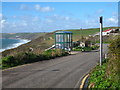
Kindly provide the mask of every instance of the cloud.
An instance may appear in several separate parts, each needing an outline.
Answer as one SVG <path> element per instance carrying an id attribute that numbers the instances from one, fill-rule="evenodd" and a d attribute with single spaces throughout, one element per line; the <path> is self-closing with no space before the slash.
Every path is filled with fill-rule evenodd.
<path id="1" fill-rule="evenodd" d="M 22 32 L 48 32 L 60 29 L 65 29 L 76 28 L 80 28 L 79 22 L 75 22 L 78 20 L 75 20 L 67 16 L 58 15 L 54 14 L 55 15 L 49 16 L 46 18 L 44 18 L 40 19 L 40 16 L 28 16 L 30 15 L 26 16 L 27 15 L 23 16 L 19 16 L 19 19 L 13 20 L 12 22 L 4 21 L 7 23 L 5 23 L 3 28 L 3 32 L 11 33 Z M 2 22 L 4 22 L 3 20 Z"/>
<path id="2" fill-rule="evenodd" d="M 108 21 L 112 22 L 116 22 L 115 18 L 111 17 L 112 18 L 108 18 Z"/>
<path id="3" fill-rule="evenodd" d="M 113 16 L 109 18 L 108 17 L 108 22 L 111 22 L 115 24 L 118 23 L 118 17 L 117 16 Z"/>
<path id="4" fill-rule="evenodd" d="M 85 17 L 86 15 L 86 20 L 82 23 L 84 23 L 86 24 L 82 26 L 85 26 L 89 28 L 90 27 L 99 27 L 99 17 L 102 16 L 103 16 L 103 25 L 106 27 L 114 26 L 118 26 L 118 16 L 117 12 L 111 12 L 109 15 L 111 14 L 111 17 L 109 17 L 105 16 L 103 12 L 106 12 L 102 9 L 98 9 L 98 10 L 90 14 L 86 14 Z"/>
<path id="5" fill-rule="evenodd" d="M 9 33 L 24 32 L 43 32 L 43 30 L 41 28 L 42 23 L 40 18 L 37 16 L 31 16 L 27 15 L 29 16 L 26 15 L 24 16 L 19 16 L 19 18 L 17 19 L 13 19 L 11 16 L 12 20 L 13 21 L 4 20 L 0 21 L 2 22 L 2 26 L 1 24 L 0 27 L 2 27 L 2 32 L 5 33 Z"/>
<path id="6" fill-rule="evenodd" d="M 30 7 L 24 4 L 21 4 L 20 6 L 20 10 L 30 10 Z"/>
<path id="7" fill-rule="evenodd" d="M 42 12 L 46 12 L 53 11 L 55 9 L 53 8 L 52 8 L 48 6 L 46 7 L 42 7 L 41 10 Z"/>
<path id="8" fill-rule="evenodd" d="M 6 21 L 7 20 L 0 20 L 0 33 L 1 33 L 3 28 L 5 27 Z"/>
<path id="9" fill-rule="evenodd" d="M 53 8 L 49 6 L 43 7 L 38 4 L 37 5 L 36 3 L 35 8 L 37 11 L 46 12 L 54 11 L 54 8 Z"/>
<path id="10" fill-rule="evenodd" d="M 100 9 L 95 12 L 98 14 L 100 14 L 104 12 L 104 10 L 102 9 Z"/>
<path id="11" fill-rule="evenodd" d="M 36 4 L 35 7 L 35 9 L 39 11 L 41 8 L 42 7 L 38 4 Z"/>
<path id="12" fill-rule="evenodd" d="M 18 17 L 15 15 L 13 16 L 11 17 L 15 19 Z"/>
<path id="13" fill-rule="evenodd" d="M 117 16 L 118 14 L 118 12 L 112 12 L 113 17 L 114 16 Z"/>
<path id="14" fill-rule="evenodd" d="M 6 20 L 1 20 L 1 24 L 5 23 Z"/>
<path id="15" fill-rule="evenodd" d="M 40 16 L 27 15 L 17 16 L 17 19 L 10 17 L 14 20 L 13 21 L 9 21 L 6 19 L 2 19 L 3 26 L 2 29 L 3 27 L 3 32 L 11 33 L 20 32 L 49 32 L 57 30 L 69 29 L 73 29 L 88 28 L 98 28 L 99 26 L 99 16 L 95 16 L 94 19 L 92 16 L 90 19 L 90 17 L 83 20 L 83 19 L 71 17 L 72 16 L 66 15 L 67 16 L 63 15 L 54 14 L 52 15 L 42 17 Z M 104 21 L 103 25 L 107 27 L 110 26 L 117 26 L 118 22 L 118 20 L 117 16 L 112 16 L 108 18 L 107 16 L 107 19 L 104 15 L 104 20 L 102 21 Z M 1 14 L 0 16 L 2 16 Z"/>
<path id="16" fill-rule="evenodd" d="M 2 15 L 3 16 L 0 12 L 0 19 L 2 19 Z"/>
<path id="17" fill-rule="evenodd" d="M 5 18 L 1 12 L 0 15 L 0 29 L 4 28 L 4 25 L 6 22 Z M 1 33 L 3 31 L 1 30 L 0 30 Z"/>
<path id="18" fill-rule="evenodd" d="M 40 21 L 40 18 L 38 16 L 34 16 L 32 19 L 32 21 L 37 21 L 35 22 Z"/>
<path id="19" fill-rule="evenodd" d="M 64 22 L 72 20 L 73 19 L 68 16 L 66 16 L 54 14 L 53 15 L 47 16 L 45 16 L 45 18 L 50 19 L 54 21 L 64 21 Z"/>
<path id="20" fill-rule="evenodd" d="M 46 23 L 53 23 L 54 21 L 50 19 L 46 19 Z"/>
<path id="21" fill-rule="evenodd" d="M 105 26 L 118 26 L 118 16 L 112 16 L 109 18 L 105 18 L 105 22 L 104 20 Z"/>
<path id="22" fill-rule="evenodd" d="M 65 19 L 66 20 L 70 20 L 70 17 L 66 16 Z"/>

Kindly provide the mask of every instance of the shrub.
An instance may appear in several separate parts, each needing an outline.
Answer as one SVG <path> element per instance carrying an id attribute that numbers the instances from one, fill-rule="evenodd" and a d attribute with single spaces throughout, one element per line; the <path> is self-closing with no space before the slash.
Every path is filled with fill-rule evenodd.
<path id="1" fill-rule="evenodd" d="M 9 56 L 2 58 L 2 67 L 4 68 L 5 67 L 9 67 L 16 66 L 16 61 L 14 57 L 12 56 Z"/>
<path id="2" fill-rule="evenodd" d="M 17 64 L 22 64 L 31 63 L 37 61 L 38 61 L 38 55 L 34 54 L 35 53 L 24 52 L 22 53 L 18 53 L 15 57 L 16 61 L 17 59 Z"/>
<path id="3" fill-rule="evenodd" d="M 99 48 L 99 46 L 95 45 L 93 45 L 92 48 L 92 50 L 95 50 Z"/>
<path id="4" fill-rule="evenodd" d="M 2 58 L 2 63 L 3 61 L 2 65 L 2 68 L 6 68 L 15 66 L 25 64 L 39 61 L 53 59 L 53 58 L 67 55 L 69 54 L 63 50 L 59 49 L 56 50 L 49 50 L 42 52 L 44 53 L 38 54 L 38 55 L 31 52 L 22 52 L 18 53 L 14 56 L 9 56 Z"/>
<path id="5" fill-rule="evenodd" d="M 94 88 L 105 89 L 117 89 L 115 90 L 119 89 L 118 90 L 120 89 L 120 84 L 119 86 L 120 80 L 120 67 L 119 69 L 120 63 L 120 36 L 117 37 L 113 40 L 109 46 L 108 60 L 104 60 L 102 63 L 104 64 L 100 67 L 101 66 L 96 66 L 92 72 L 91 72 L 89 80 L 89 84 L 94 83 Z"/>
<path id="6" fill-rule="evenodd" d="M 105 89 L 109 88 L 111 86 L 111 82 L 107 79 L 105 75 L 106 73 L 105 74 L 106 65 L 108 64 L 104 63 L 100 68 L 100 66 L 96 66 L 92 72 L 91 72 L 89 80 L 89 84 L 94 83 L 95 84 L 94 88 Z"/>
<path id="7" fill-rule="evenodd" d="M 84 48 L 80 47 L 77 47 L 73 48 L 73 51 L 89 51 L 98 49 L 98 47 L 99 46 L 95 45 L 91 47 L 87 46 L 89 47 L 82 47 Z"/>

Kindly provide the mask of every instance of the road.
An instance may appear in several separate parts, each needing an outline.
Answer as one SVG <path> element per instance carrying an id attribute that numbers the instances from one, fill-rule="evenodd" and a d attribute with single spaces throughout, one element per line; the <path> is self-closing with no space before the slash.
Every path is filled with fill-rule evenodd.
<path id="1" fill-rule="evenodd" d="M 42 61 L 26 65 L 11 69 L 3 71 L 2 74 L 2 87 L 5 88 L 79 88 L 79 86 L 81 82 L 81 80 L 85 74 L 89 72 L 97 63 L 99 60 L 99 52 L 95 51 L 91 51 L 93 52 L 85 52 L 79 53 L 75 55 L 71 55 L 54 59 L 50 60 Z M 108 51 L 107 50 L 107 45 L 104 45 L 104 52 Z"/>

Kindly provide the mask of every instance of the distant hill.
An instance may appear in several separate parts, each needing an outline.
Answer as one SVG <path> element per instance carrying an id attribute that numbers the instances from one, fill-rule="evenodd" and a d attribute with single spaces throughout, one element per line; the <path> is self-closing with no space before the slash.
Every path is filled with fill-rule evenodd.
<path id="1" fill-rule="evenodd" d="M 37 38 L 41 36 L 47 34 L 45 33 L 2 33 L 2 38 L 16 38 L 27 39 L 32 40 Z"/>
<path id="2" fill-rule="evenodd" d="M 32 39 L 32 41 L 28 43 L 22 45 L 16 48 L 7 50 L 3 52 L 2 53 L 3 56 L 12 55 L 14 55 L 19 52 L 29 52 L 30 48 L 33 48 L 33 53 L 39 54 L 40 53 L 47 48 L 53 45 L 55 41 L 54 38 L 54 33 L 58 31 L 69 31 L 73 32 L 73 41 L 76 41 L 81 39 L 81 36 L 85 36 L 85 37 L 89 35 L 92 35 L 99 32 L 99 28 L 95 28 L 91 29 L 84 29 L 80 30 L 82 29 L 77 29 L 63 30 L 59 30 L 49 33 L 42 33 L 44 34 L 40 33 L 36 33 L 30 34 L 32 33 L 28 34 L 30 33 L 22 34 L 17 33 L 19 34 L 13 34 L 12 37 L 18 35 L 23 38 L 30 39 Z M 118 28 L 116 27 L 108 27 L 104 28 L 104 30 L 109 29 Z M 7 35 L 5 36 L 3 33 L 4 37 L 6 37 L 10 36 L 11 35 Z"/>
<path id="3" fill-rule="evenodd" d="M 95 34 L 101 31 L 100 30 L 99 28 L 91 28 L 89 29 L 76 29 L 62 30 L 57 30 L 60 31 L 69 31 L 73 32 L 73 40 L 76 41 L 82 38 L 80 37 L 82 36 L 86 36 L 84 37 Z M 104 30 L 103 31 L 107 29 L 114 29 L 119 27 L 106 27 L 102 29 Z"/>

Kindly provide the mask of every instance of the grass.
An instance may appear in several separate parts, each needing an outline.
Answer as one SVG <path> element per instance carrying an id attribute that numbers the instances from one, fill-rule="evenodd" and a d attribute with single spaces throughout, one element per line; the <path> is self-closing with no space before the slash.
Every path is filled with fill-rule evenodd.
<path id="1" fill-rule="evenodd" d="M 106 74 L 107 63 L 105 62 L 101 62 L 103 63 L 102 66 L 97 65 L 90 74 L 89 82 L 89 86 L 91 86 L 91 88 L 98 89 L 120 89 L 119 83 L 118 82 L 114 82 L 113 79 L 116 77 L 112 78 L 111 75 L 107 77 Z M 105 59 L 104 61 L 106 61 Z"/>
<path id="2" fill-rule="evenodd" d="M 73 34 L 73 40 L 76 41 L 82 38 L 80 37 L 82 36 L 86 37 L 87 36 L 92 35 L 99 32 L 100 29 L 98 28 L 92 28 L 90 29 L 81 29 L 83 30 L 79 29 L 75 29 L 63 30 L 61 31 L 71 31 Z M 102 29 L 104 30 L 103 31 L 107 29 L 117 28 L 115 27 L 106 27 Z"/>
<path id="3" fill-rule="evenodd" d="M 106 44 L 110 44 L 112 42 L 110 41 L 104 41 L 101 43 Z M 98 40 L 94 43 L 100 43 L 100 40 Z"/>
<path id="4" fill-rule="evenodd" d="M 90 47 L 83 47 L 83 48 L 79 46 L 74 47 L 73 50 L 74 51 L 88 51 L 86 52 L 90 51 L 95 50 L 99 48 L 99 46 L 95 45 L 94 45 Z"/>
<path id="5" fill-rule="evenodd" d="M 109 46 L 108 59 L 103 61 L 102 64 L 103 62 L 102 66 L 97 65 L 92 71 L 90 74 L 89 83 L 89 84 L 91 87 L 92 88 L 97 89 L 95 88 L 100 89 L 114 89 L 119 90 L 120 88 L 120 84 L 119 86 L 120 82 L 120 70 L 119 65 L 120 67 L 120 36 L 115 36 L 117 37 L 114 37 Z"/>
<path id="6" fill-rule="evenodd" d="M 76 47 L 72 50 L 75 51 L 91 51 L 92 49 L 92 47 L 82 47 L 84 48 L 80 47 Z"/>
<path id="7" fill-rule="evenodd" d="M 89 85 L 92 85 L 91 89 L 92 88 L 106 89 L 109 88 L 111 84 L 111 83 L 107 81 L 109 80 L 107 80 L 105 75 L 106 63 L 102 63 L 104 64 L 100 67 L 99 65 L 96 66 L 90 74 L 89 82 Z"/>
<path id="8" fill-rule="evenodd" d="M 31 63 L 39 61 L 52 59 L 58 57 L 65 56 L 69 54 L 63 50 L 59 49 L 55 49 L 57 50 L 51 50 L 45 51 L 40 54 L 35 54 L 31 52 L 26 52 L 18 53 L 14 56 L 10 56 L 4 57 L 1 59 L 2 63 L 2 69 L 4 69 L 16 66 L 24 64 Z"/>

